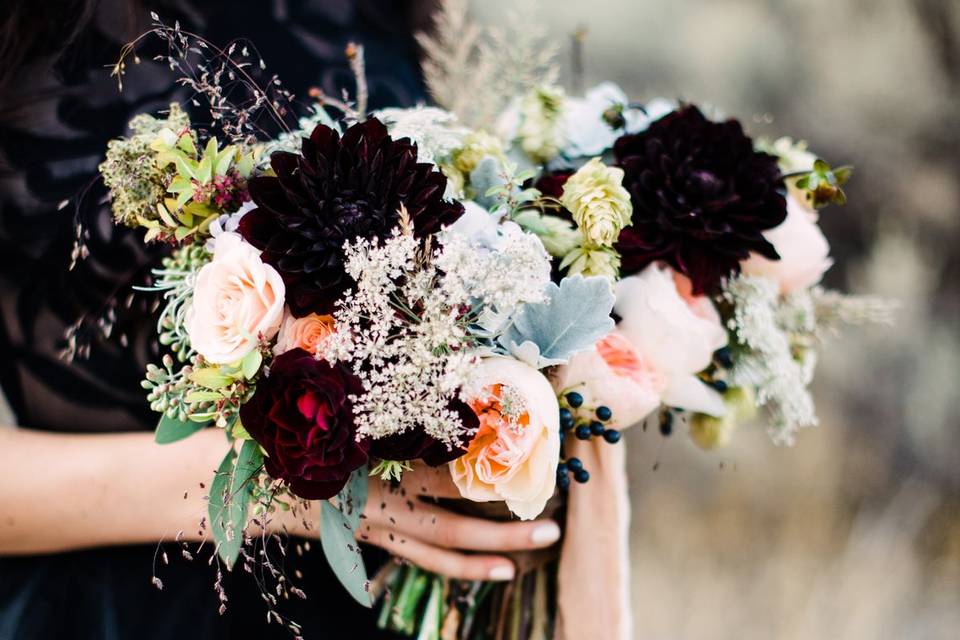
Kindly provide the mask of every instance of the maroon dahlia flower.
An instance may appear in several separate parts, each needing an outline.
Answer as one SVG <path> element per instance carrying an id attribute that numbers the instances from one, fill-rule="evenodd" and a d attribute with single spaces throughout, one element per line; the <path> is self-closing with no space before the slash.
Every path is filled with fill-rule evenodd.
<path id="1" fill-rule="evenodd" d="M 435 467 L 445 464 L 461 456 L 466 452 L 465 448 L 448 447 L 443 443 L 421 430 L 410 430 L 403 433 L 371 440 L 369 452 L 371 456 L 388 460 L 405 461 L 422 459 L 427 465 Z M 459 400 L 453 400 L 449 407 L 458 413 L 466 432 L 471 434 L 479 428 L 479 420 L 471 408 L 465 403 Z"/>
<path id="2" fill-rule="evenodd" d="M 270 365 L 269 374 L 260 381 L 252 398 L 240 408 L 240 418 L 244 427 L 266 452 L 265 465 L 270 476 L 286 481 L 292 493 L 305 499 L 325 499 L 335 496 L 343 488 L 352 472 L 367 462 L 367 442 L 357 442 L 351 403 L 347 395 L 363 391 L 356 377 L 340 368 L 319 360 L 302 349 L 294 349 L 276 357 Z"/>
<path id="3" fill-rule="evenodd" d="M 310 313 L 330 313 L 336 301 L 353 283 L 344 270 L 343 244 L 358 238 L 386 238 L 397 225 L 401 206 L 406 208 L 417 236 L 423 238 L 459 218 L 463 211 L 461 203 L 444 201 L 446 178 L 432 164 L 417 162 L 417 147 L 407 138 L 392 140 L 382 122 L 372 118 L 348 128 L 342 136 L 329 127 L 320 124 L 302 144 L 301 153 L 275 152 L 270 159 L 275 176 L 254 177 L 249 182 L 250 195 L 257 207 L 242 218 L 239 231 L 246 240 L 262 251 L 262 258 L 277 269 L 285 282 L 287 301 L 294 315 L 301 317 Z"/>
<path id="4" fill-rule="evenodd" d="M 711 122 L 694 106 L 685 106 L 654 122 L 643 132 L 619 138 L 614 147 L 616 162 L 624 171 L 623 186 L 630 192 L 633 207 L 632 224 L 621 232 L 616 248 L 621 254 L 623 276 L 636 273 L 655 261 L 663 261 L 689 277 L 697 294 L 714 293 L 724 277 L 739 271 L 740 262 L 754 252 L 773 260 L 780 258 L 772 245 L 761 233 L 779 225 L 786 217 L 785 187 L 775 157 L 754 150 L 753 143 L 736 120 Z"/>

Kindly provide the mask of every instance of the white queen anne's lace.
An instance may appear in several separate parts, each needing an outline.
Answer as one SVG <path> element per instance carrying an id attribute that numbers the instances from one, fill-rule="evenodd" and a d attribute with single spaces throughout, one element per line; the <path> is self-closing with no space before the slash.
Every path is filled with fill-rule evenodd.
<path id="1" fill-rule="evenodd" d="M 772 439 L 779 444 L 791 444 L 797 428 L 818 424 L 813 400 L 808 388 L 813 375 L 815 352 L 811 349 L 795 350 L 791 338 L 792 332 L 805 333 L 813 328 L 812 310 L 803 298 L 798 296 L 781 303 L 778 284 L 770 279 L 741 276 L 729 282 L 724 295 L 733 304 L 734 312 L 727 325 L 736 333 L 738 341 L 746 348 L 746 352 L 738 355 L 728 381 L 735 386 L 754 386 L 757 391 L 757 404 L 769 409 L 771 421 L 769 429 Z"/>
<path id="2" fill-rule="evenodd" d="M 347 364 L 361 382 L 365 393 L 353 398 L 358 437 L 381 438 L 418 428 L 449 446 L 460 445 L 466 433 L 458 414 L 450 408 L 451 401 L 464 393 L 481 353 L 479 339 L 468 330 L 486 309 L 508 314 L 523 303 L 542 301 L 544 284 L 549 281 L 549 259 L 538 239 L 515 226 L 496 225 L 486 243 L 477 236 L 458 233 L 443 233 L 443 245 L 430 254 L 412 234 L 412 229 L 397 230 L 386 241 L 358 239 L 345 245 L 346 271 L 357 285 L 340 300 L 334 315 L 337 330 L 321 345 L 319 356 Z"/>

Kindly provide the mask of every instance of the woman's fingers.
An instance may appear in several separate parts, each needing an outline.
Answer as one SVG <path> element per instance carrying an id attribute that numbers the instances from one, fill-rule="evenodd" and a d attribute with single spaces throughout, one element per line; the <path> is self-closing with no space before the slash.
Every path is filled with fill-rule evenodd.
<path id="1" fill-rule="evenodd" d="M 406 559 L 424 569 L 443 575 L 462 580 L 509 580 L 514 577 L 515 567 L 509 559 L 492 555 L 468 555 L 437 547 L 385 528 L 372 528 L 369 533 L 370 541 L 395 555 Z"/>
<path id="2" fill-rule="evenodd" d="M 407 502 L 399 505 L 392 501 L 387 501 L 382 508 L 368 509 L 366 523 L 371 528 L 383 528 L 408 535 L 428 543 L 445 548 L 484 551 L 508 551 L 533 549 L 549 546 L 560 538 L 560 527 L 552 520 L 498 522 L 457 514 L 424 502 Z"/>
<path id="3" fill-rule="evenodd" d="M 461 494 L 453 482 L 447 465 L 436 467 L 431 467 L 421 462 L 416 462 L 410 471 L 405 472 L 402 477 L 401 484 L 409 493 L 442 498 L 460 498 Z"/>

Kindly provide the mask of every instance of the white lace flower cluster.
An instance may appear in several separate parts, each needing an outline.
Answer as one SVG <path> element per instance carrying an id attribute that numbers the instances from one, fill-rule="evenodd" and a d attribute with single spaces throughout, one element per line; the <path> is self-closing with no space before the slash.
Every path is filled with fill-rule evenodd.
<path id="1" fill-rule="evenodd" d="M 461 444 L 463 426 L 457 414 L 449 406 L 475 358 L 467 343 L 467 334 L 458 303 L 436 295 L 434 284 L 438 277 L 435 268 L 418 262 L 419 242 L 413 237 L 398 230 L 384 242 L 360 239 L 346 245 L 346 271 L 356 282 L 355 290 L 345 295 L 334 314 L 337 330 L 321 347 L 321 355 L 328 360 L 347 363 L 363 385 L 364 393 L 353 398 L 358 438 L 380 438 L 418 428 L 450 446 Z"/>
<path id="2" fill-rule="evenodd" d="M 723 295 L 733 306 L 733 315 L 728 321 L 728 328 L 736 334 L 738 342 L 747 349 L 736 358 L 734 367 L 729 371 L 728 382 L 734 386 L 755 387 L 757 405 L 766 407 L 770 414 L 770 435 L 777 444 L 792 444 L 796 429 L 818 424 L 813 400 L 808 388 L 814 373 L 816 355 L 809 342 L 816 328 L 816 317 L 807 291 L 799 292 L 785 298 L 780 297 L 778 285 L 771 279 L 743 276 L 730 280 Z"/>
<path id="3" fill-rule="evenodd" d="M 319 355 L 328 360 L 346 363 L 361 381 L 364 393 L 353 397 L 358 437 L 382 438 L 417 428 L 449 446 L 461 445 L 466 432 L 458 414 L 449 405 L 469 387 L 472 372 L 481 355 L 480 340 L 469 328 L 489 309 L 506 315 L 524 303 L 543 301 L 543 288 L 549 280 L 549 259 L 537 238 L 516 228 L 493 223 L 493 228 L 483 226 L 487 234 L 472 235 L 451 231 L 443 234 L 441 246 L 428 253 L 408 228 L 397 230 L 385 241 L 359 239 L 345 245 L 346 271 L 357 285 L 340 300 L 334 314 L 337 330 L 321 345 Z M 482 215 L 492 220 L 485 210 Z"/>
<path id="4" fill-rule="evenodd" d="M 535 235 L 525 232 L 514 222 L 497 223 L 483 208 L 470 206 L 462 219 L 443 234 L 442 248 L 435 257 L 436 266 L 443 272 L 442 287 L 447 299 L 481 301 L 486 308 L 500 315 L 509 314 L 521 304 L 542 302 L 545 298 L 545 288 L 550 279 L 550 259 L 542 243 Z"/>

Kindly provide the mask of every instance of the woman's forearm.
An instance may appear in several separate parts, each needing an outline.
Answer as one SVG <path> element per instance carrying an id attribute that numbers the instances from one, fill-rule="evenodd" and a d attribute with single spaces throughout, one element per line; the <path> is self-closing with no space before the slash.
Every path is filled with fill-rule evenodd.
<path id="1" fill-rule="evenodd" d="M 157 445 L 151 433 L 97 434 L 61 434 L 18 429 L 0 429 L 0 554 L 33 554 L 115 544 L 148 543 L 173 539 L 182 531 L 184 539 L 201 539 L 200 523 L 207 510 L 205 499 L 214 471 L 229 446 L 220 430 L 207 430 L 175 444 Z"/>

